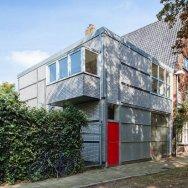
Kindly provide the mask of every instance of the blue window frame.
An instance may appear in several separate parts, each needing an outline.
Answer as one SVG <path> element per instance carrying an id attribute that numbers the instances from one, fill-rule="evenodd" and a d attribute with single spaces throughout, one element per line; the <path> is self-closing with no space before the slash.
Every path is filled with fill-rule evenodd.
<path id="1" fill-rule="evenodd" d="M 81 72 L 81 50 L 80 50 L 76 52 L 74 52 L 74 53 L 70 55 L 71 63 L 71 75 Z"/>
<path id="2" fill-rule="evenodd" d="M 59 76 L 60 80 L 62 78 L 68 77 L 68 58 L 66 58 L 68 57 L 64 58 L 60 60 L 59 61 Z"/>
<path id="3" fill-rule="evenodd" d="M 54 64 L 49 65 L 49 81 L 50 83 L 56 81 L 56 63 L 52 63 Z"/>

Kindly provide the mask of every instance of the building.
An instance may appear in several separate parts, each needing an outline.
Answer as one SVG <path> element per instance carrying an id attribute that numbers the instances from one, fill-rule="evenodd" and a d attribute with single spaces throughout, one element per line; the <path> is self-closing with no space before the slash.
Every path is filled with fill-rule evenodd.
<path id="1" fill-rule="evenodd" d="M 184 50 L 183 49 L 183 54 L 174 54 L 172 47 L 175 43 L 177 35 L 177 33 L 181 26 L 180 20 L 178 20 L 174 26 L 170 29 L 168 24 L 162 21 L 158 21 L 154 23 L 150 24 L 146 26 L 123 36 L 124 38 L 154 57 L 158 60 L 171 67 L 174 69 L 173 82 L 173 105 L 174 109 L 178 107 L 183 101 L 188 100 L 187 94 L 188 90 L 188 43 L 186 40 L 186 46 Z M 179 145 L 184 146 L 188 152 L 188 123 L 186 123 L 180 136 Z"/>
<path id="2" fill-rule="evenodd" d="M 84 160 L 91 164 L 100 163 L 104 163 L 108 166 L 118 165 L 125 162 L 152 158 L 171 154 L 172 119 L 173 111 L 173 75 L 174 71 L 173 67 L 165 62 L 160 61 L 124 38 L 103 27 L 95 31 L 91 30 L 83 39 L 60 52 L 50 57 L 44 61 L 26 70 L 18 75 L 18 81 L 20 98 L 31 106 L 46 107 L 50 109 L 55 107 L 62 108 L 64 103 L 68 101 L 84 111 L 88 116 L 89 126 L 83 130 L 84 145 L 83 154 Z"/>

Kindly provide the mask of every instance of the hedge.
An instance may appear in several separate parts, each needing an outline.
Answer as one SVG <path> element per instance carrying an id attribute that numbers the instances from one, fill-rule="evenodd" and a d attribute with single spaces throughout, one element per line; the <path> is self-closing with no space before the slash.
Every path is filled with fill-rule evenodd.
<path id="1" fill-rule="evenodd" d="M 81 156 L 82 143 L 81 128 L 87 125 L 87 120 L 85 114 L 74 107 L 68 105 L 62 110 L 54 110 L 48 111 L 42 108 L 38 109 L 28 107 L 24 104 L 20 102 L 16 94 L 11 92 L 9 93 L 3 93 L 0 89 L 0 182 L 6 182 L 13 183 L 18 180 L 26 180 L 35 181 L 45 179 L 51 177 L 59 177 L 80 172 L 83 170 L 84 166 L 83 160 Z"/>

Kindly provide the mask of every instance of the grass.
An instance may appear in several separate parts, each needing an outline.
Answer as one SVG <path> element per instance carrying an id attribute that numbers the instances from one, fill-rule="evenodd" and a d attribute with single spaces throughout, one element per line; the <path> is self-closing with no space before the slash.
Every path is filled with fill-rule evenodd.
<path id="1" fill-rule="evenodd" d="M 96 187 L 101 188 L 188 188 L 188 166 L 184 167 L 176 168 L 173 169 L 167 170 L 166 171 L 151 175 L 147 175 L 138 177 L 134 177 L 122 180 L 117 181 L 112 183 L 104 184 Z"/>

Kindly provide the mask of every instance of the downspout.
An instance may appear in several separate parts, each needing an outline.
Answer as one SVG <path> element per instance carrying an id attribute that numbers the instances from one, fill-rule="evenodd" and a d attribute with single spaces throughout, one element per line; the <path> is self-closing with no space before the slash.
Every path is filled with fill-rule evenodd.
<path id="1" fill-rule="evenodd" d="M 100 35 L 101 47 L 101 62 L 100 79 L 101 79 L 100 84 L 100 100 L 101 118 L 101 126 L 102 124 L 101 131 L 101 142 L 100 162 L 102 165 L 103 155 L 104 153 L 104 158 L 106 163 L 105 166 L 107 166 L 107 110 L 106 91 L 106 64 L 104 58 L 104 35 L 103 31 Z M 104 139 L 102 138 L 104 135 Z"/>

